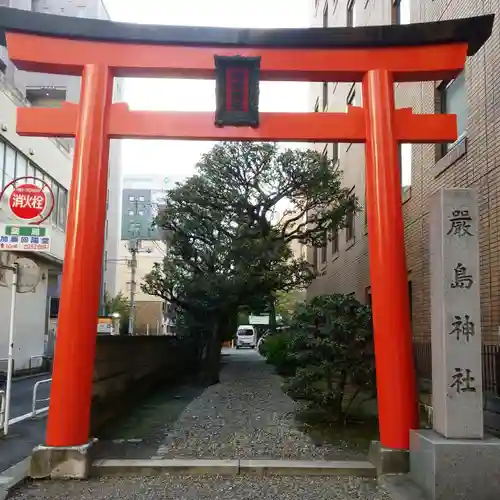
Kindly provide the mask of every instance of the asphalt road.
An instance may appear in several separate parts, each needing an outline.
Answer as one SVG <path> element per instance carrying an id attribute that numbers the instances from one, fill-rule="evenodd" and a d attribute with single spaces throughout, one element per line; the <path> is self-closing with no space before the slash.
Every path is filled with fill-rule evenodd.
<path id="1" fill-rule="evenodd" d="M 30 455 L 34 447 L 44 442 L 46 419 L 46 413 L 34 419 L 29 419 L 10 426 L 8 435 L 0 438 L 0 473 Z M 47 373 L 33 378 L 17 380 L 13 381 L 10 419 L 24 415 L 32 411 L 32 398 L 34 385 L 39 381 L 51 378 Z M 42 384 L 37 394 L 37 398 L 48 398 L 51 384 Z M 42 402 L 38 404 L 37 409 L 48 406 L 47 402 Z"/>
<path id="2" fill-rule="evenodd" d="M 38 381 L 44 380 L 50 378 L 50 374 L 43 374 L 35 378 L 24 379 L 18 380 L 14 380 L 12 386 L 12 392 L 10 416 L 11 419 L 25 414 L 31 412 L 32 408 L 32 404 L 33 388 Z M 49 397 L 50 387 L 50 383 L 45 384 L 41 384 L 37 392 L 37 399 L 44 399 Z M 37 409 L 48 406 L 48 402 L 41 402 L 37 404 Z"/>

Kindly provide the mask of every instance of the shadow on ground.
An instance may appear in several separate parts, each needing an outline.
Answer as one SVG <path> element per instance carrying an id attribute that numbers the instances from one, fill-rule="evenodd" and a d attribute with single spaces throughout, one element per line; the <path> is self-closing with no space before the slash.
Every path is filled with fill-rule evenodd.
<path id="1" fill-rule="evenodd" d="M 104 427 L 99 434 L 99 440 L 94 449 L 96 458 L 114 458 L 147 459 L 154 455 L 159 445 L 164 439 L 187 405 L 194 399 L 203 393 L 204 388 L 194 383 L 187 382 L 175 388 L 169 387 L 157 390 L 152 394 L 144 397 L 126 416 L 113 420 Z"/>

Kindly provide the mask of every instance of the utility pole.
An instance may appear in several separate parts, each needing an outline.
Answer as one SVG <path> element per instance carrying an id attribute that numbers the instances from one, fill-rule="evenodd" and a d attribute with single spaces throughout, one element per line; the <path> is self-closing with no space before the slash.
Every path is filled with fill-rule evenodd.
<path id="1" fill-rule="evenodd" d="M 130 263 L 131 272 L 130 291 L 129 316 L 129 324 L 128 331 L 129 335 L 133 335 L 134 331 L 135 315 L 135 307 L 136 285 L 137 258 L 138 247 L 139 245 L 139 240 L 136 238 L 130 240 L 130 245 L 129 249 L 132 257 Z"/>
<path id="2" fill-rule="evenodd" d="M 140 251 L 141 243 L 141 236 L 140 231 L 136 226 L 130 233 L 129 250 L 131 254 L 130 267 L 131 272 L 129 306 L 129 320 L 128 331 L 129 335 L 133 335 L 135 327 L 136 311 L 136 298 L 137 280 L 136 276 L 137 272 L 137 255 Z M 136 199 L 132 202 L 134 205 L 134 211 L 135 215 L 139 215 L 139 202 L 141 205 L 141 209 L 145 209 L 149 206 L 153 206 L 153 203 L 149 202 L 140 202 Z M 150 248 L 145 252 L 150 253 Z"/>

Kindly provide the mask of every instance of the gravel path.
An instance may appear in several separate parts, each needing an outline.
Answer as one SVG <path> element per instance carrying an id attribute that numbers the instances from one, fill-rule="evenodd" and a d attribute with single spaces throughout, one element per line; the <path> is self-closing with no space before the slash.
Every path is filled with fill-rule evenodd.
<path id="1" fill-rule="evenodd" d="M 391 500 L 389 494 L 373 480 L 364 480 L 356 478 L 312 477 L 234 477 L 229 478 L 194 476 L 189 477 L 165 476 L 153 478 L 105 478 L 83 482 L 78 481 L 42 482 L 26 485 L 11 493 L 10 500 L 60 500 L 64 499 L 93 500 L 154 500 L 158 499 L 169 500 L 333 500 Z"/>
<path id="2" fill-rule="evenodd" d="M 283 393 L 281 386 L 282 381 L 256 351 L 246 351 L 224 350 L 224 364 L 221 375 L 221 383 L 210 387 L 187 406 L 156 452 L 156 457 L 171 458 L 266 459 L 294 459 L 298 460 L 319 459 L 329 460 L 366 458 L 366 454 L 348 449 L 341 445 L 318 446 L 306 435 L 298 430 L 294 418 L 296 403 Z"/>

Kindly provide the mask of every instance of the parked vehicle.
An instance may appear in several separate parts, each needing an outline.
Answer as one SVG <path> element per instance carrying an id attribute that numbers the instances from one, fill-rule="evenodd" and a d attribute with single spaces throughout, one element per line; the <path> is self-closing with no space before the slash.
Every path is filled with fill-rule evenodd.
<path id="1" fill-rule="evenodd" d="M 243 347 L 247 347 L 255 349 L 257 344 L 257 331 L 255 327 L 251 325 L 240 325 L 237 330 L 236 337 L 236 349 L 239 349 Z"/>

